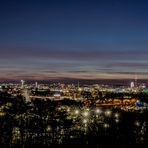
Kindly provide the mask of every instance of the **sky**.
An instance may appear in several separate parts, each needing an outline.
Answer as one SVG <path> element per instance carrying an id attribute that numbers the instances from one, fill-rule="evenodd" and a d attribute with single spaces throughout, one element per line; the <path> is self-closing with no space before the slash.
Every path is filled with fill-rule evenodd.
<path id="1" fill-rule="evenodd" d="M 134 79 L 135 74 L 140 79 L 148 79 L 148 0 L 0 0 L 0 80 L 19 80 L 23 79 L 28 80 L 36 80 L 73 79 L 86 79 L 90 80 L 101 79 Z"/>

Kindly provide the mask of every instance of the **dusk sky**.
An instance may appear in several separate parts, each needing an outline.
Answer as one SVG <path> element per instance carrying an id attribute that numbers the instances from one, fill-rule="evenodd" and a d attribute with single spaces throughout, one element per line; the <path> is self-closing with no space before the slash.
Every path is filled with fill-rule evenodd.
<path id="1" fill-rule="evenodd" d="M 82 79 L 134 79 L 135 72 L 137 74 L 139 79 L 148 79 L 148 0 L 0 0 L 0 80 L 8 79 L 17 80 L 26 79 L 40 80 L 61 79 L 63 78 Z"/>

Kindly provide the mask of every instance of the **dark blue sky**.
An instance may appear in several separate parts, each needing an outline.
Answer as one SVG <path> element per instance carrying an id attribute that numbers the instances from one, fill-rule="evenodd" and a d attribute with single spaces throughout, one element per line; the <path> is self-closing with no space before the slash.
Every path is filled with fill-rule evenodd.
<path id="1" fill-rule="evenodd" d="M 0 79 L 46 79 L 69 78 L 98 79 L 110 79 L 133 78 L 136 72 L 140 78 L 148 78 L 148 0 L 0 0 L 0 71 L 1 69 Z"/>

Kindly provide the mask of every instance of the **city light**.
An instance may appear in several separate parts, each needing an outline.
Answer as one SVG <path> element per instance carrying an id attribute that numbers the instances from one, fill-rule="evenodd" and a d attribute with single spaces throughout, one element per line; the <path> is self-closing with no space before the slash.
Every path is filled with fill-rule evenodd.
<path id="1" fill-rule="evenodd" d="M 134 147 L 145 148 L 148 143 L 148 0 L 1 0 L 0 3 L 0 101 L 0 148 L 57 148 L 130 148 Z"/>
<path id="2" fill-rule="evenodd" d="M 85 124 L 88 122 L 87 119 L 84 119 L 83 122 Z"/>
<path id="3" fill-rule="evenodd" d="M 103 135 L 111 134 L 110 131 L 115 131 L 117 138 L 121 132 L 119 132 L 124 126 L 124 122 L 129 122 L 128 119 L 136 127 L 134 133 L 136 138 L 141 134 L 141 130 L 143 131 L 142 134 L 145 134 L 144 125 L 142 124 L 144 120 L 140 121 L 142 114 L 147 109 L 146 102 L 144 105 L 146 106 L 135 106 L 135 102 L 141 99 L 129 99 L 130 97 L 126 96 L 123 100 L 115 98 L 111 99 L 84 99 L 85 96 L 81 96 L 82 99 L 74 98 L 78 95 L 75 95 L 73 98 L 71 93 L 75 93 L 78 87 L 72 87 L 72 90 L 67 91 L 61 90 L 65 93 L 61 95 L 61 100 L 53 98 L 55 93 L 60 90 L 59 86 L 53 88 L 47 87 L 43 85 L 41 90 L 38 93 L 44 94 L 44 96 L 34 94 L 34 89 L 35 85 L 30 85 L 31 92 L 30 92 L 25 88 L 29 88 L 28 84 L 24 84 L 24 89 L 20 89 L 20 85 L 14 87 L 13 91 L 9 88 L 7 90 L 11 96 L 7 103 L 5 99 L 1 100 L 4 101 L 0 107 L 0 117 L 4 120 L 7 116 L 11 116 L 10 121 L 14 119 L 18 126 L 19 124 L 19 131 L 22 132 L 21 125 L 28 133 L 24 132 L 24 136 L 32 135 L 32 139 L 47 136 L 45 140 L 52 138 L 56 138 L 56 144 L 61 144 L 63 138 L 67 137 L 74 140 L 76 138 L 81 139 L 80 135 L 85 136 L 89 136 L 89 134 L 93 133 L 97 135 L 100 134 L 105 134 Z M 19 106 L 20 102 L 17 97 L 17 90 L 19 93 L 19 95 L 23 95 L 23 97 L 27 97 L 23 94 L 25 89 L 27 93 L 28 91 L 28 96 L 32 105 L 27 102 L 22 104 L 21 105 L 26 107 L 26 110 L 20 112 L 10 113 L 14 105 L 15 108 L 14 102 Z M 18 133 L 16 129 L 12 131 L 13 138 L 11 139 L 13 142 L 18 144 L 21 137 L 19 132 Z M 136 116 L 137 121 L 133 120 L 136 118 L 126 118 L 126 116 L 122 116 L 122 113 L 127 114 L 125 113 L 132 112 L 136 114 L 140 114 L 140 118 L 138 121 L 138 116 Z M 103 89 L 102 94 L 105 90 L 104 98 L 108 90 Z M 124 105 L 120 104 L 116 105 L 117 102 L 123 103 L 124 101 Z M 40 84 L 38 84 L 38 88 L 41 88 Z M 90 94 L 93 90 L 95 89 L 90 89 Z M 52 144 L 52 140 L 48 141 Z M 16 101 L 13 102 L 13 99 L 16 99 Z M 36 130 L 34 131 L 34 125 Z M 67 86 L 65 85 L 62 89 Z M 83 87 L 82 85 L 82 89 L 85 90 Z M 69 88 L 64 88 L 69 90 Z M 87 87 L 87 92 L 89 89 Z M 33 129 L 30 129 L 31 126 Z M 129 116 L 133 116 L 132 114 Z M 26 101 L 27 99 L 23 100 Z M 48 89 L 48 91 L 45 90 Z M 3 96 L 3 90 L 2 93 Z M 49 92 L 52 91 L 52 93 Z"/>
<path id="4" fill-rule="evenodd" d="M 86 111 L 83 113 L 84 117 L 88 117 L 89 116 L 89 112 L 87 111 Z"/>
<path id="5" fill-rule="evenodd" d="M 79 114 L 79 110 L 75 110 L 75 114 Z"/>
<path id="6" fill-rule="evenodd" d="M 51 131 L 51 127 L 49 126 L 47 126 L 47 130 L 46 128 L 47 132 Z"/>
<path id="7" fill-rule="evenodd" d="M 106 116 L 111 116 L 112 113 L 111 110 L 106 110 L 105 113 Z"/>
<path id="8" fill-rule="evenodd" d="M 118 118 L 119 117 L 119 113 L 115 113 L 115 117 Z"/>
<path id="9" fill-rule="evenodd" d="M 119 123 L 119 119 L 115 119 L 115 122 L 118 123 Z"/>
<path id="10" fill-rule="evenodd" d="M 6 114 L 4 112 L 0 112 L 0 116 L 4 116 Z"/>
<path id="11" fill-rule="evenodd" d="M 70 108 L 69 109 L 68 107 L 67 112 L 70 112 Z"/>
<path id="12" fill-rule="evenodd" d="M 101 109 L 97 108 L 96 111 L 97 114 L 100 114 L 101 113 Z"/>
<path id="13" fill-rule="evenodd" d="M 105 123 L 104 126 L 104 128 L 109 128 L 109 124 Z"/>
<path id="14" fill-rule="evenodd" d="M 137 126 L 140 126 L 140 122 L 139 121 L 135 121 L 135 123 L 133 123 Z"/>

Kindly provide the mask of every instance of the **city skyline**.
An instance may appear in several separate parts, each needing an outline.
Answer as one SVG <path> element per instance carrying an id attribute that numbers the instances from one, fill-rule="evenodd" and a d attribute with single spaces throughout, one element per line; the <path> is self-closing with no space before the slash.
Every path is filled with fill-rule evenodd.
<path id="1" fill-rule="evenodd" d="M 138 77 L 138 79 L 148 79 L 148 61 L 147 57 L 148 53 L 148 27 L 148 22 L 147 18 L 148 12 L 147 8 L 148 4 L 147 0 L 136 0 L 132 1 L 126 0 L 70 0 L 72 1 L 64 0 L 63 1 L 57 0 L 21 0 L 23 1 L 15 0 L 14 1 L 8 0 L 2 0 L 0 3 L 0 30 L 1 34 L 0 39 L 0 67 L 1 71 L 0 76 L 0 80 L 18 80 L 25 79 L 30 80 L 69 79 L 84 79 L 88 80 L 103 79 L 134 79 L 135 73 Z"/>

